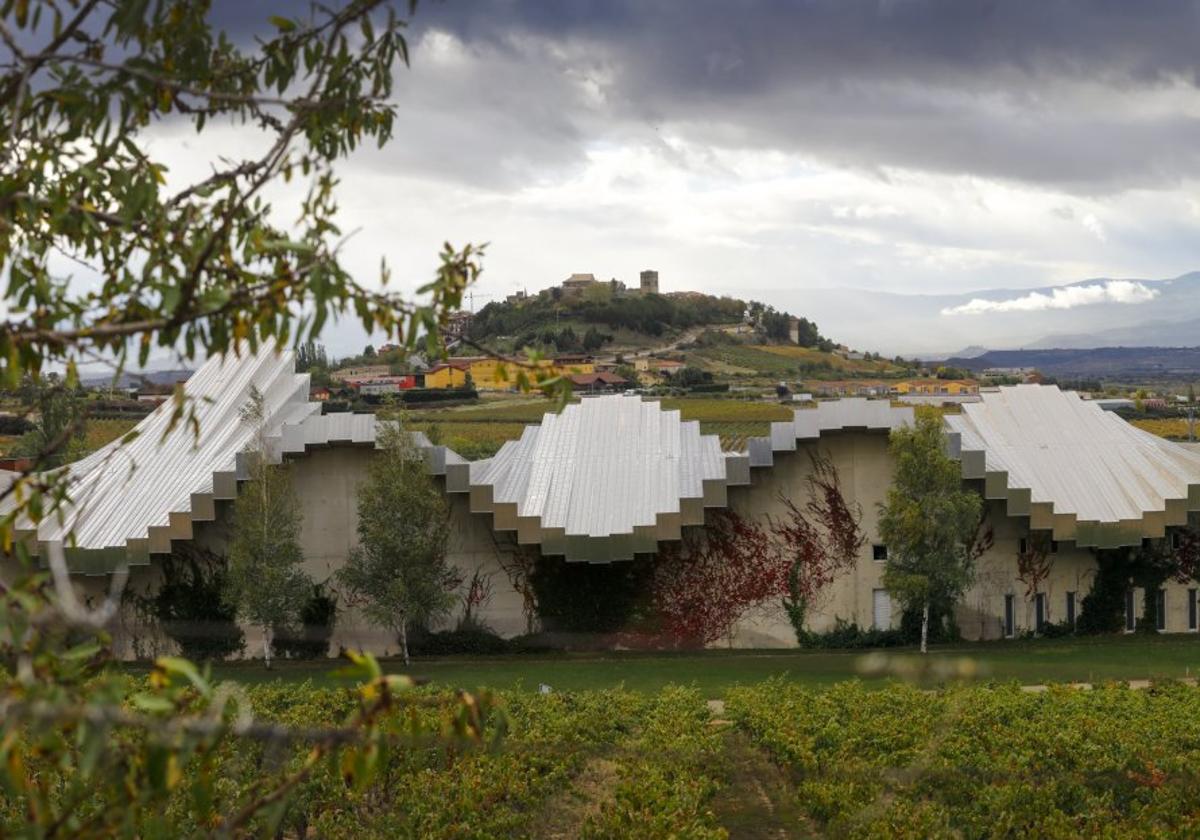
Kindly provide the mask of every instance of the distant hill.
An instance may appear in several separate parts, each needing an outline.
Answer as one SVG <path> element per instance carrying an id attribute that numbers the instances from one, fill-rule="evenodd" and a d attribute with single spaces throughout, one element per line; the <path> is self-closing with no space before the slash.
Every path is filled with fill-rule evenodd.
<path id="1" fill-rule="evenodd" d="M 600 282 L 579 294 L 568 295 L 556 287 L 524 300 L 488 303 L 470 322 L 469 338 L 506 351 L 535 346 L 562 353 L 661 348 L 696 335 L 705 328 L 737 327 L 750 316 L 765 340 L 788 341 L 791 315 L 768 306 L 731 297 L 719 297 L 698 293 L 646 294 L 621 293 Z M 815 323 L 799 318 L 799 345 L 832 348 L 832 343 L 822 337 Z"/>
<path id="2" fill-rule="evenodd" d="M 173 385 L 177 382 L 186 380 L 192 375 L 193 371 L 186 369 L 174 369 L 170 370 L 148 371 L 136 373 L 125 372 L 121 374 L 117 387 L 124 388 L 130 388 L 137 387 L 147 382 L 158 385 Z M 112 376 L 104 376 L 82 377 L 81 382 L 85 387 L 96 388 L 108 387 L 112 381 Z"/>
<path id="3" fill-rule="evenodd" d="M 977 372 L 989 368 L 1033 367 L 1045 374 L 1060 377 L 1099 379 L 1103 381 L 1124 380 L 1156 380 L 1200 377 L 1200 347 L 1105 347 L 1101 348 L 1063 348 L 990 351 L 975 357 L 955 357 L 946 361 L 948 365 Z"/>
<path id="4" fill-rule="evenodd" d="M 772 294 L 779 306 L 795 309 L 800 308 L 829 334 L 850 345 L 906 355 L 915 353 L 924 356 L 970 345 L 1004 349 L 1027 348 L 1041 349 L 1131 346 L 1200 346 L 1200 271 L 1169 279 L 1093 278 L 1059 286 L 1036 286 L 1018 289 L 989 289 L 948 294 L 901 294 L 849 288 L 783 291 Z M 1098 287 L 1106 287 L 1115 280 L 1138 286 L 1142 294 L 1122 300 L 1120 295 L 1095 294 Z M 1039 298 L 1052 299 L 1057 295 L 1070 305 L 1038 305 Z M 963 309 L 974 303 L 973 311 Z"/>
<path id="5" fill-rule="evenodd" d="M 1200 318 L 1175 322 L 1158 320 L 1141 323 L 1127 327 L 1105 330 L 1098 333 L 1071 333 L 1051 335 L 1031 344 L 1030 349 L 1088 348 L 1097 346 L 1098 342 L 1104 345 L 1120 347 L 1189 347 L 1200 346 Z"/>

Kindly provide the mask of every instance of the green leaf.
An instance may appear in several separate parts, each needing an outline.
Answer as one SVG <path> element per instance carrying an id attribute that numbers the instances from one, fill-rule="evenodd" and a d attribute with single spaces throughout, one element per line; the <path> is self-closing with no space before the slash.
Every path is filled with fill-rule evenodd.
<path id="1" fill-rule="evenodd" d="M 89 659 L 104 649 L 98 642 L 88 642 L 74 647 L 61 654 L 61 658 L 68 661 Z"/>
<path id="2" fill-rule="evenodd" d="M 159 657 L 155 663 L 155 667 L 161 670 L 171 677 L 183 677 L 205 696 L 212 692 L 209 684 L 200 673 L 196 666 L 188 660 L 180 657 Z"/>
<path id="3" fill-rule="evenodd" d="M 175 707 L 174 703 L 163 696 L 146 692 L 142 692 L 133 695 L 130 699 L 131 704 L 136 708 L 142 711 L 152 713 L 165 713 L 174 711 Z"/>

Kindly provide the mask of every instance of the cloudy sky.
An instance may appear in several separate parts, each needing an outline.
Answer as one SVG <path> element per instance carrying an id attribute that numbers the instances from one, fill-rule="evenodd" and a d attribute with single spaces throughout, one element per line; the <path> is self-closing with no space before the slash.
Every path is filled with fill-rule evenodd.
<path id="1" fill-rule="evenodd" d="M 633 281 L 641 268 L 658 268 L 663 289 L 753 295 L 798 309 L 808 291 L 836 287 L 923 293 L 1033 287 L 1098 277 L 1159 279 L 1200 268 L 1200 47 L 1200 3 L 1052 0 L 829 0 L 798 2 L 739 0 L 450 0 L 421 3 L 411 28 L 412 67 L 397 76 L 397 136 L 385 150 L 358 155 L 342 165 L 345 227 L 357 230 L 350 263 L 372 272 L 384 254 L 406 286 L 427 280 L 441 242 L 490 242 L 476 306 L 518 288 L 540 289 L 578 271 Z M 165 132 L 161 140 L 183 164 L 201 165 L 194 141 Z M 238 4 L 239 13 L 271 12 L 267 3 Z"/>

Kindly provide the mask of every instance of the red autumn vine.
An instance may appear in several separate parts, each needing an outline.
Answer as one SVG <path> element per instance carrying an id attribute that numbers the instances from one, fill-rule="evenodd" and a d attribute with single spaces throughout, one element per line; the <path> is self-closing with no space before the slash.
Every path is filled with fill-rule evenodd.
<path id="1" fill-rule="evenodd" d="M 1041 583 L 1049 577 L 1053 567 L 1052 548 L 1052 541 L 1046 532 L 1031 533 L 1024 541 L 1023 549 L 1018 552 L 1017 561 L 1017 579 L 1026 585 L 1025 598 L 1031 598 L 1039 592 Z"/>
<path id="2" fill-rule="evenodd" d="M 1181 584 L 1200 580 L 1200 530 L 1190 524 L 1174 529 L 1172 559 L 1169 572 L 1172 579 Z"/>
<path id="3" fill-rule="evenodd" d="M 687 532 L 681 543 L 661 550 L 653 581 L 653 603 L 665 634 L 677 644 L 707 644 L 725 637 L 752 608 L 781 598 L 801 634 L 804 613 L 839 575 L 852 568 L 867 539 L 861 529 L 862 510 L 845 502 L 832 459 L 821 453 L 812 453 L 808 482 L 808 499 L 802 507 L 780 495 L 786 514 L 778 520 L 768 519 L 765 526 L 727 510 L 710 512 L 704 529 Z"/>
<path id="4" fill-rule="evenodd" d="M 705 528 L 686 531 L 682 542 L 661 549 L 652 584 L 654 605 L 665 635 L 675 643 L 685 645 L 704 645 L 725 637 L 736 623 L 750 608 L 786 593 L 788 563 L 778 550 L 767 529 L 728 510 L 709 512 Z"/>
<path id="5" fill-rule="evenodd" d="M 770 521 L 771 531 L 781 552 L 789 559 L 789 571 L 783 604 L 798 638 L 802 640 L 807 632 L 805 624 L 808 613 L 815 607 L 837 577 L 853 568 L 867 539 L 861 527 L 862 513 L 860 505 L 849 505 L 841 491 L 838 473 L 830 457 L 822 452 L 811 452 L 811 471 L 807 479 L 808 499 L 802 508 L 780 493 L 787 514 L 783 519 Z"/>

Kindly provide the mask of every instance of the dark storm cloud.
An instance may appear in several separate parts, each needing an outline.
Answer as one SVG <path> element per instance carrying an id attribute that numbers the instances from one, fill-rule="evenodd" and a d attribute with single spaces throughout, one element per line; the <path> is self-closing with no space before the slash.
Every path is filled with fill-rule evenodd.
<path id="1" fill-rule="evenodd" d="M 413 67 L 397 76 L 398 141 L 366 164 L 504 191 L 580 166 L 588 147 L 597 143 L 655 144 L 668 132 L 700 146 L 774 149 L 817 157 L 833 165 L 878 170 L 895 167 L 1014 180 L 1085 194 L 1170 186 L 1200 173 L 1200 3 L 1164 0 L 810 0 L 423 0 L 411 24 Z M 269 32 L 268 15 L 303 13 L 307 5 L 215 0 L 213 18 L 240 40 Z M 439 33 L 449 33 L 466 52 L 456 61 L 439 60 L 432 46 Z"/>
<path id="2" fill-rule="evenodd" d="M 557 0 L 548 3 L 513 0 L 463 0 L 421 4 L 414 25 L 445 27 L 467 40 L 504 43 L 514 31 L 555 39 L 581 38 L 616 48 L 640 66 L 658 70 L 658 81 L 676 93 L 719 92 L 725 83 L 732 92 L 770 87 L 790 82 L 902 76 L 935 79 L 951 73 L 973 78 L 1000 68 L 1122 77 L 1142 83 L 1183 74 L 1196 79 L 1200 5 L 1180 0 L 1036 0 L 811 0 L 802 3 L 777 0 Z"/>
<path id="3" fill-rule="evenodd" d="M 494 80 L 484 71 L 470 86 L 475 95 L 452 99 L 464 118 L 514 94 L 500 87 L 528 64 L 517 94 L 521 134 L 535 139 L 551 114 L 561 137 L 582 139 L 598 131 L 672 128 L 699 142 L 742 147 L 767 147 L 816 155 L 845 166 L 893 166 L 1017 179 L 1086 192 L 1168 184 L 1200 171 L 1197 111 L 1139 113 L 1140 97 L 1180 89 L 1193 95 L 1200 72 L 1200 4 L 1177 2 L 974 2 L 970 0 L 939 2 L 751 2 L 608 0 L 541 2 L 466 0 L 423 4 L 414 19 L 415 64 L 421 65 L 421 35 L 438 30 L 449 32 L 490 61 L 509 63 L 509 72 Z M 600 112 L 562 81 L 593 76 L 604 103 Z M 557 158 L 569 160 L 573 151 L 562 147 Z"/>

